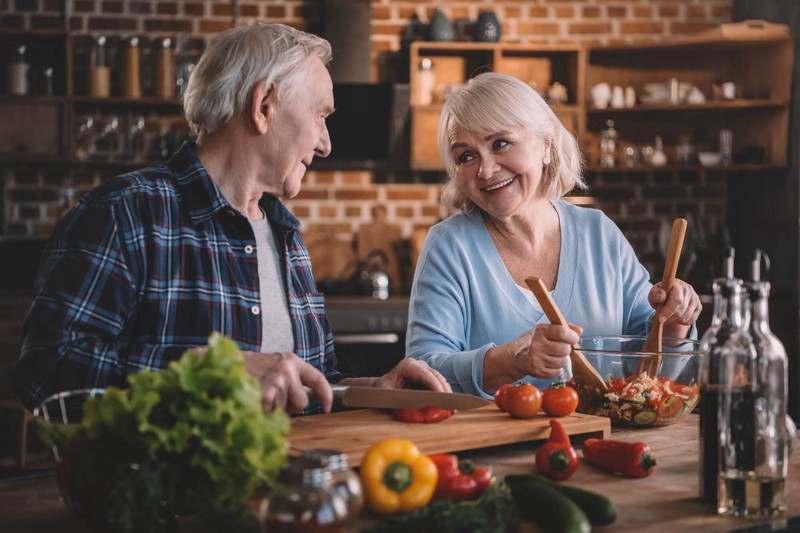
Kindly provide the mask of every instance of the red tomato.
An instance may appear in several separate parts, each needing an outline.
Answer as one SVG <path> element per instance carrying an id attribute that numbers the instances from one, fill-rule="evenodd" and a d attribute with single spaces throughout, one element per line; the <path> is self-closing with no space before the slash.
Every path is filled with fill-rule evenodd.
<path id="1" fill-rule="evenodd" d="M 658 406 L 657 411 L 658 416 L 662 418 L 670 418 L 680 413 L 683 408 L 683 401 L 678 397 L 673 395 L 670 395 L 663 397 Z"/>
<path id="2" fill-rule="evenodd" d="M 693 400 L 695 396 L 697 396 L 699 389 L 697 386 L 681 385 L 675 385 L 675 389 L 676 394 L 685 395 L 683 396 L 688 396 L 687 401 Z"/>
<path id="3" fill-rule="evenodd" d="M 510 384 L 505 384 L 499 387 L 495 393 L 494 402 L 499 409 L 505 411 L 503 404 L 505 393 L 508 389 L 514 386 L 513 384 L 509 383 Z"/>
<path id="4" fill-rule="evenodd" d="M 423 418 L 425 423 L 432 423 L 439 422 L 446 419 L 450 417 L 454 412 L 453 410 L 445 409 L 438 407 L 430 406 L 422 409 Z"/>
<path id="5" fill-rule="evenodd" d="M 542 396 L 540 390 L 532 384 L 523 384 L 514 386 L 506 390 L 502 399 L 502 403 L 505 411 L 515 418 L 530 418 L 536 415 L 540 408 L 542 403 Z"/>
<path id="6" fill-rule="evenodd" d="M 566 386 L 562 383 L 555 383 L 546 388 L 542 395 L 542 408 L 547 415 L 560 417 L 569 415 L 574 412 L 578 405 L 579 401 L 578 393 L 572 388 Z"/>
<path id="7" fill-rule="evenodd" d="M 455 411 L 433 406 L 429 406 L 421 409 L 415 408 L 397 408 L 392 410 L 392 418 L 397 421 L 409 423 L 435 423 L 449 418 Z"/>

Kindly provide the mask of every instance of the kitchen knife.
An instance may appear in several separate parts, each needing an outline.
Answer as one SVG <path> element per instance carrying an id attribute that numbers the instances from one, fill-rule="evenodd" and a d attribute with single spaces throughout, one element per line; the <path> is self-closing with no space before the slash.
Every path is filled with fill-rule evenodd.
<path id="1" fill-rule="evenodd" d="M 489 401 L 479 397 L 467 394 L 439 392 L 411 389 L 396 389 L 360 386 L 332 385 L 335 404 L 347 407 L 378 408 L 421 408 L 432 406 L 448 409 L 464 410 L 478 408 L 488 405 Z M 306 391 L 313 400 L 318 399 L 312 390 L 306 387 Z"/>

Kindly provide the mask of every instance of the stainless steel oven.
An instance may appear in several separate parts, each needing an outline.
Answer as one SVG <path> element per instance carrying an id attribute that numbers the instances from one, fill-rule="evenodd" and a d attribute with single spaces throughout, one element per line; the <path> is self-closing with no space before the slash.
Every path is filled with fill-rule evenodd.
<path id="1" fill-rule="evenodd" d="M 339 369 L 344 372 L 350 372 L 359 376 L 379 376 L 391 370 L 405 355 L 405 339 L 408 311 L 408 298 L 400 297 L 392 297 L 386 300 L 377 300 L 367 297 L 328 297 L 326 301 L 326 310 L 333 331 L 335 348 Z"/>

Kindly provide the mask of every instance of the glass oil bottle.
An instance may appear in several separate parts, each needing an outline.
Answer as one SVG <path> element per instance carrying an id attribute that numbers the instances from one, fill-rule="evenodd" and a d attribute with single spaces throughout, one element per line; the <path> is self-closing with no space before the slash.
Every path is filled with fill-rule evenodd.
<path id="1" fill-rule="evenodd" d="M 787 358 L 784 346 L 770 329 L 768 312 L 769 282 L 761 280 L 762 251 L 756 249 L 750 263 L 750 281 L 745 284 L 747 291 L 746 311 L 749 316 L 748 331 L 755 350 L 754 430 L 752 447 L 753 463 L 744 470 L 737 470 L 733 475 L 723 472 L 724 486 L 720 501 L 720 513 L 759 518 L 782 514 L 785 510 L 786 492 L 786 481 L 788 470 L 788 454 L 790 439 L 786 422 Z"/>
<path id="2" fill-rule="evenodd" d="M 703 500 L 712 505 L 717 506 L 717 490 L 719 479 L 719 442 L 721 413 L 720 396 L 726 360 L 729 354 L 725 347 L 728 341 L 739 336 L 743 327 L 743 317 L 741 301 L 742 280 L 734 277 L 734 263 L 735 253 L 733 248 L 729 248 L 724 259 L 723 270 L 723 277 L 716 279 L 713 284 L 714 298 L 714 310 L 711 323 L 701 340 L 700 348 L 702 355 L 698 378 L 701 394 L 700 431 L 700 495 Z"/>

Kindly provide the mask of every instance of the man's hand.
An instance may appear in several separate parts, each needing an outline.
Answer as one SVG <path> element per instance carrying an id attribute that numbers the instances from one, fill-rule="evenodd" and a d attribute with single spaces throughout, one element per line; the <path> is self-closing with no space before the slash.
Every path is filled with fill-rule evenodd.
<path id="1" fill-rule="evenodd" d="M 271 353 L 263 353 L 242 351 L 247 371 L 259 382 L 262 392 L 262 406 L 265 411 L 270 411 L 279 407 L 290 413 L 296 413 L 307 407 L 310 399 L 304 389 L 304 385 L 313 390 L 319 399 L 325 412 L 330 412 L 333 399 L 332 390 L 324 374 L 310 364 L 306 363 L 297 355 L 289 352 Z"/>

